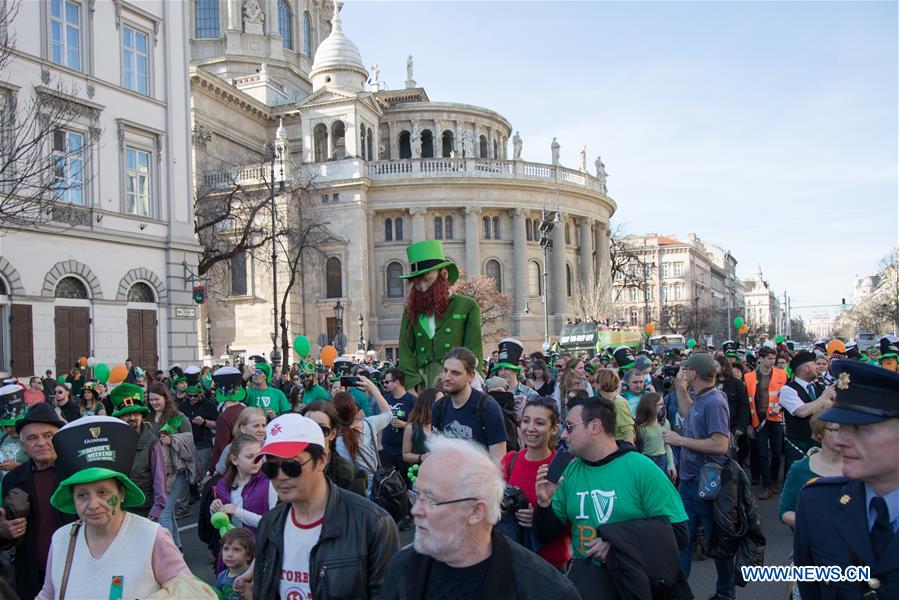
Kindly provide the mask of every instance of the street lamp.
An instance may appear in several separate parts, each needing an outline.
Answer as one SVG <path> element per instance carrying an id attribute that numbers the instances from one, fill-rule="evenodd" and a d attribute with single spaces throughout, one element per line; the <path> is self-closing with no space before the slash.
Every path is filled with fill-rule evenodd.
<path id="1" fill-rule="evenodd" d="M 280 172 L 281 176 L 278 193 L 285 193 L 282 147 L 272 142 L 267 147 L 270 160 L 270 189 L 271 235 L 272 251 L 271 255 L 272 269 L 272 278 L 273 332 L 271 336 L 273 347 L 270 358 L 273 365 L 280 363 L 281 356 L 278 347 L 278 304 L 277 271 L 277 256 L 276 249 L 277 241 L 275 187 L 275 169 L 276 161 L 280 163 Z M 285 138 L 283 125 L 278 128 L 276 136 L 276 141 L 281 141 Z"/>
<path id="2" fill-rule="evenodd" d="M 553 246 L 553 241 L 550 237 L 552 231 L 555 225 L 561 221 L 559 211 L 556 211 L 554 218 L 550 221 L 545 206 L 542 213 L 542 219 L 539 228 L 541 235 L 539 242 L 540 246 L 543 250 L 543 289 L 542 289 L 544 317 L 544 340 L 543 347 L 544 351 L 548 351 L 550 347 L 549 339 L 548 322 L 548 295 L 547 291 L 548 283 L 548 252 Z"/>
<path id="3" fill-rule="evenodd" d="M 207 350 L 207 355 L 211 357 L 213 356 L 213 348 L 211 342 L 211 334 L 212 324 L 211 320 L 207 314 L 205 321 L 206 340 Z"/>
<path id="4" fill-rule="evenodd" d="M 357 319 L 357 324 L 359 328 L 359 340 L 358 347 L 359 351 L 365 351 L 364 332 L 363 328 L 364 326 L 364 316 L 360 313 Z"/>
<path id="5" fill-rule="evenodd" d="M 342 356 L 344 350 L 342 338 L 342 323 L 344 308 L 341 304 L 340 300 L 338 299 L 334 308 L 334 312 L 336 321 L 336 328 L 335 345 L 338 352 L 338 356 Z"/>

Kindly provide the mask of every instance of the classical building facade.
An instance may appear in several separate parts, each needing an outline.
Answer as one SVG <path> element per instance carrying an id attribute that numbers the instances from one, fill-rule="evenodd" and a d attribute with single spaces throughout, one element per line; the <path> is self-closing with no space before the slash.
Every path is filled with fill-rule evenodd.
<path id="1" fill-rule="evenodd" d="M 197 246 L 193 231 L 188 95 L 188 27 L 191 3 L 57 0 L 22 1 L 13 20 L 3 26 L 16 41 L 16 51 L 4 68 L 0 87 L 4 151 L 9 153 L 12 139 L 55 107 L 65 105 L 72 118 L 38 139 L 48 164 L 54 164 L 47 214 L 40 227 L 19 228 L 7 221 L 0 237 L 0 375 L 27 376 L 49 369 L 66 373 L 82 355 L 112 365 L 130 358 L 148 368 L 196 359 L 196 309 L 184 273 L 196 267 Z M 3 179 L 8 186 L 18 172 L 27 172 L 22 164 L 11 166 L 5 155 Z"/>
<path id="2" fill-rule="evenodd" d="M 413 78 L 412 56 L 408 58 L 406 88 L 383 91 L 377 68 L 367 69 L 356 46 L 344 36 L 331 2 L 274 0 L 257 3 L 265 18 L 249 18 L 256 3 L 194 2 L 191 79 L 194 150 L 198 189 L 225 189 L 236 184 L 266 194 L 266 146 L 274 141 L 280 151 L 275 178 L 286 183 L 287 193 L 276 190 L 277 213 L 290 220 L 300 207 L 291 205 L 289 188 L 305 177 L 313 182 L 315 191 L 303 206 L 327 220 L 329 232 L 320 264 L 302 269 L 303 285 L 288 299 L 289 335 L 305 334 L 314 341 L 322 334 L 331 342 L 336 332 L 335 307 L 338 300 L 345 311 L 342 326 L 350 353 L 363 344 L 387 358 L 394 357 L 406 290 L 399 276 L 409 271 L 404 248 L 413 241 L 441 238 L 447 254 L 469 276 L 487 274 L 510 300 L 510 311 L 498 324 L 536 350 L 543 340 L 543 271 L 548 268 L 549 335 L 556 337 L 569 311 L 576 283 L 593 284 L 597 270 L 608 267 L 608 222 L 616 207 L 606 190 L 603 167 L 596 177 L 585 170 L 523 160 L 511 125 L 499 112 L 467 104 L 431 100 Z M 272 284 L 267 250 L 222 264 L 208 309 L 211 337 L 200 345 L 216 357 L 228 352 L 267 353 L 272 349 Z M 560 212 L 546 266 L 538 232 L 543 207 Z M 284 282 L 291 274 L 279 262 L 278 281 Z"/>
<path id="3" fill-rule="evenodd" d="M 752 331 L 772 337 L 785 330 L 783 322 L 783 310 L 777 296 L 767 281 L 764 278 L 760 267 L 755 277 L 743 281 L 747 323 Z"/>

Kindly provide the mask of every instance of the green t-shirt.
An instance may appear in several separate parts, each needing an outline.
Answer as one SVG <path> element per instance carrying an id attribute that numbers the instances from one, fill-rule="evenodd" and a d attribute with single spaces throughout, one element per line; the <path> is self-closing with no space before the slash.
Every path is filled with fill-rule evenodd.
<path id="1" fill-rule="evenodd" d="M 329 401 L 331 398 L 327 391 L 322 387 L 316 384 L 308 390 L 303 389 L 302 396 L 302 405 L 307 405 L 317 401 Z"/>
<path id="2" fill-rule="evenodd" d="M 372 412 L 371 408 L 371 404 L 367 395 L 361 390 L 357 388 L 350 388 L 350 392 L 355 402 L 359 408 L 363 410 L 365 416 L 371 416 Z"/>
<path id="3" fill-rule="evenodd" d="M 562 480 L 552 499 L 552 509 L 560 520 L 571 525 L 572 553 L 575 558 L 583 557 L 587 549 L 586 543 L 596 538 L 596 528 L 604 524 L 661 516 L 666 516 L 672 524 L 688 520 L 679 493 L 664 473 L 648 458 L 635 451 L 628 451 L 598 466 L 592 466 L 577 458 L 573 459 L 565 469 Z"/>
<path id="4" fill-rule="evenodd" d="M 246 387 L 247 396 L 246 405 L 249 407 L 256 407 L 260 408 L 264 411 L 270 408 L 278 415 L 284 414 L 291 411 L 291 406 L 287 398 L 279 389 L 269 386 L 264 391 L 251 386 Z"/>

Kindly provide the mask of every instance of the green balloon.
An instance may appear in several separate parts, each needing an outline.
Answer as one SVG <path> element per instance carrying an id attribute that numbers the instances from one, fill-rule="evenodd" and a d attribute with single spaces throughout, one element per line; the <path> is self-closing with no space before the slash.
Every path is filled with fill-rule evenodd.
<path id="1" fill-rule="evenodd" d="M 695 347 L 696 345 L 696 340 L 692 338 L 691 338 L 687 340 L 687 347 L 691 349 Z"/>
<path id="2" fill-rule="evenodd" d="M 305 358 L 307 357 L 311 350 L 311 345 L 309 340 L 306 336 L 300 335 L 296 336 L 293 342 L 293 347 L 296 352 L 300 357 Z"/>
<path id="3" fill-rule="evenodd" d="M 782 335 L 777 335 L 775 338 L 775 343 L 779 344 L 785 342 L 785 337 Z"/>
<path id="4" fill-rule="evenodd" d="M 63 375 L 59 375 L 57 378 L 57 383 L 60 384 L 64 384 L 66 381 L 67 377 L 64 373 Z"/>
<path id="5" fill-rule="evenodd" d="M 108 381 L 110 374 L 110 370 L 108 366 L 104 363 L 100 363 L 94 366 L 94 374 L 98 382 L 105 385 Z"/>
<path id="6" fill-rule="evenodd" d="M 742 327 L 744 323 L 744 321 L 742 317 L 736 317 L 734 320 L 734 326 L 738 329 Z"/>

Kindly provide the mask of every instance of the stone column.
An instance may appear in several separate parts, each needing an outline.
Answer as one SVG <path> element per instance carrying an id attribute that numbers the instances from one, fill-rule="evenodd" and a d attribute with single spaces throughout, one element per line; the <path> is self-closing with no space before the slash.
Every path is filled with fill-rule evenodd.
<path id="1" fill-rule="evenodd" d="M 560 318 L 567 312 L 566 265 L 565 256 L 566 249 L 564 231 L 564 222 L 556 224 L 551 235 L 553 242 L 553 246 L 549 257 L 551 264 L 550 290 L 548 295 L 550 299 L 550 312 Z"/>
<path id="2" fill-rule="evenodd" d="M 474 156 L 470 158 L 480 158 L 480 130 L 479 126 L 476 121 L 473 125 L 473 142 L 474 150 L 473 152 Z"/>
<path id="3" fill-rule="evenodd" d="M 425 219 L 426 209 L 421 207 L 413 207 L 409 211 L 412 217 L 412 241 L 415 242 L 421 241 L 426 239 Z"/>
<path id="4" fill-rule="evenodd" d="M 515 314 L 523 314 L 527 307 L 528 287 L 529 280 L 527 270 L 527 247 L 525 225 L 526 209 L 517 208 L 510 211 L 513 219 L 513 258 L 514 294 L 513 305 Z"/>
<path id="5" fill-rule="evenodd" d="M 465 269 L 467 277 L 473 277 L 480 274 L 480 254 L 479 250 L 480 238 L 481 209 L 477 207 L 469 206 L 464 208 L 465 218 Z"/>
<path id="6" fill-rule="evenodd" d="M 580 246 L 580 284 L 586 288 L 591 288 L 595 286 L 594 271 L 594 260 L 593 253 L 594 243 L 590 220 L 585 217 L 579 217 L 577 223 L 579 228 Z"/>
<path id="7" fill-rule="evenodd" d="M 389 147 L 390 160 L 395 160 L 399 159 L 398 130 L 392 126 L 392 123 L 388 122 L 388 144 L 385 144 L 385 147 Z"/>
<path id="8" fill-rule="evenodd" d="M 596 253 L 596 266 L 597 280 L 600 279 L 599 275 L 605 273 L 609 273 L 611 267 L 610 262 L 609 229 L 608 223 L 601 221 L 597 221 L 594 234 Z M 611 280 L 606 284 L 611 285 Z"/>

